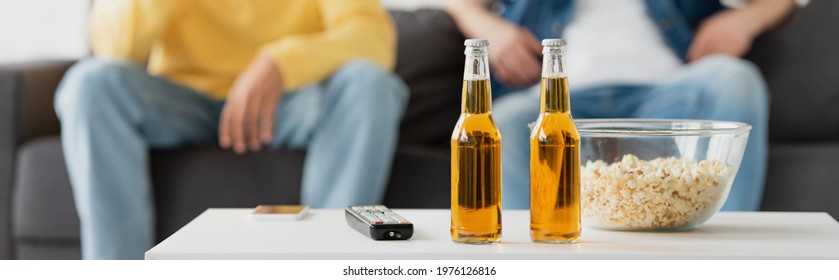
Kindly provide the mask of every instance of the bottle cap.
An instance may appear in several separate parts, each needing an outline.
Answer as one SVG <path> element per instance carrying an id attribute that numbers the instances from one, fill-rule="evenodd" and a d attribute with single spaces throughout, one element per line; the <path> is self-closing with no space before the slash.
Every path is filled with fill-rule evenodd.
<path id="1" fill-rule="evenodd" d="M 566 45 L 566 41 L 562 39 L 543 39 L 542 41 L 542 45 L 545 46 L 564 46 Z"/>
<path id="2" fill-rule="evenodd" d="M 478 47 L 489 46 L 489 44 L 488 40 L 482 39 L 466 39 L 464 43 L 465 46 Z"/>

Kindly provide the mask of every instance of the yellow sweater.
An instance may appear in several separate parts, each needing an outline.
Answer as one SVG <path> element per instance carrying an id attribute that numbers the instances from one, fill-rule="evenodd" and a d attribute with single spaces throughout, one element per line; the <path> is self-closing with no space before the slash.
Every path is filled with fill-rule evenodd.
<path id="1" fill-rule="evenodd" d="M 217 99 L 225 98 L 236 77 L 259 54 L 265 54 L 273 58 L 283 76 L 286 90 L 292 90 L 324 78 L 349 59 L 364 58 L 390 70 L 395 59 L 395 34 L 392 22 L 377 0 L 97 0 L 91 12 L 90 31 L 92 48 L 96 57 L 125 59 L 138 63 L 148 62 L 148 71 L 207 93 Z"/>

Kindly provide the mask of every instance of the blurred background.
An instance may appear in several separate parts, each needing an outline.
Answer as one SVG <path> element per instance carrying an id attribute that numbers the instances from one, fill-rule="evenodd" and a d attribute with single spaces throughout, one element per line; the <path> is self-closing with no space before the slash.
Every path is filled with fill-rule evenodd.
<path id="1" fill-rule="evenodd" d="M 4 38 L 0 44 L 0 63 L 30 61 L 35 58 L 44 59 L 76 59 L 88 54 L 88 44 L 86 40 L 86 16 L 91 0 L 1 0 L 0 5 L 0 38 Z M 445 0 L 383 0 L 382 2 L 388 9 L 407 10 L 412 10 L 420 8 L 439 7 Z M 811 0 L 795 0 L 801 5 L 805 5 Z M 725 0 L 733 4 L 744 0 Z"/>
<path id="2" fill-rule="evenodd" d="M 91 0 L 0 0 L 0 39 L 0 63 L 9 63 L 31 61 L 35 59 L 76 59 L 89 54 L 89 49 L 86 33 L 86 18 Z M 432 7 L 438 7 L 446 0 L 382 0 L 383 4 L 390 9 L 409 10 Z"/>
<path id="3" fill-rule="evenodd" d="M 60 1 L 48 0 L 1 0 L 0 5 L 0 39 L 0 63 L 29 61 L 38 58 L 74 59 L 88 54 L 88 44 L 86 40 L 86 21 L 90 0 L 64 0 Z"/>

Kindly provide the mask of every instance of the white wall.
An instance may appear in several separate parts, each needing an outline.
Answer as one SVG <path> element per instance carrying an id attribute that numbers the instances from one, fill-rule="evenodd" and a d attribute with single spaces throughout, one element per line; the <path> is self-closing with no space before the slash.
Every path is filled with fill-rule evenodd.
<path id="1" fill-rule="evenodd" d="M 86 17 L 89 6 L 89 0 L 0 0 L 0 63 L 27 61 L 37 59 L 51 59 L 76 58 L 86 55 L 88 51 L 86 28 Z"/>
<path id="2" fill-rule="evenodd" d="M 447 0 L 382 0 L 382 4 L 386 7 L 393 9 L 399 9 L 408 10 L 422 8 L 434 8 L 439 7 Z"/>
<path id="3" fill-rule="evenodd" d="M 27 61 L 38 59 L 70 59 L 82 57 L 87 54 L 89 50 L 86 31 L 86 18 L 90 0 L 0 0 L 0 63 Z M 387 8 L 402 9 L 430 8 L 438 7 L 446 0 L 381 0 Z M 805 5 L 811 0 L 795 0 L 801 5 Z"/>
<path id="4" fill-rule="evenodd" d="M 91 0 L 0 0 L 0 63 L 6 63 L 28 61 L 39 59 L 72 59 L 81 57 L 88 54 L 89 50 L 86 28 L 86 18 Z M 405 9 L 412 9 L 430 7 L 439 7 L 444 0 L 382 0 L 383 4 L 390 8 Z"/>

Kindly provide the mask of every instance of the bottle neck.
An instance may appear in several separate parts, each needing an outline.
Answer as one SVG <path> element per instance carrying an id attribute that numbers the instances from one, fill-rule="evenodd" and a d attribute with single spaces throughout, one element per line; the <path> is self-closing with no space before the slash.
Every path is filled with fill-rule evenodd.
<path id="1" fill-rule="evenodd" d="M 461 109 L 462 113 L 477 114 L 487 114 L 491 113 L 491 92 L 489 78 L 490 76 L 488 62 L 487 47 L 474 47 L 468 46 L 465 51 L 466 59 L 464 70 L 464 80 L 462 94 L 462 105 Z"/>
<path id="2" fill-rule="evenodd" d="M 551 46 L 545 46 L 543 53 L 543 62 L 541 88 L 541 98 L 540 112 L 544 113 L 549 112 L 562 113 L 566 113 L 570 111 L 570 101 L 567 77 L 565 70 L 565 66 L 564 49 Z"/>
<path id="3" fill-rule="evenodd" d="M 461 112 L 471 114 L 491 114 L 491 98 L 490 83 L 488 79 L 484 80 L 465 80 L 463 83 Z"/>
<path id="4" fill-rule="evenodd" d="M 541 83 L 541 98 L 540 113 L 568 113 L 570 110 L 570 101 L 567 78 L 565 77 L 543 77 Z"/>

